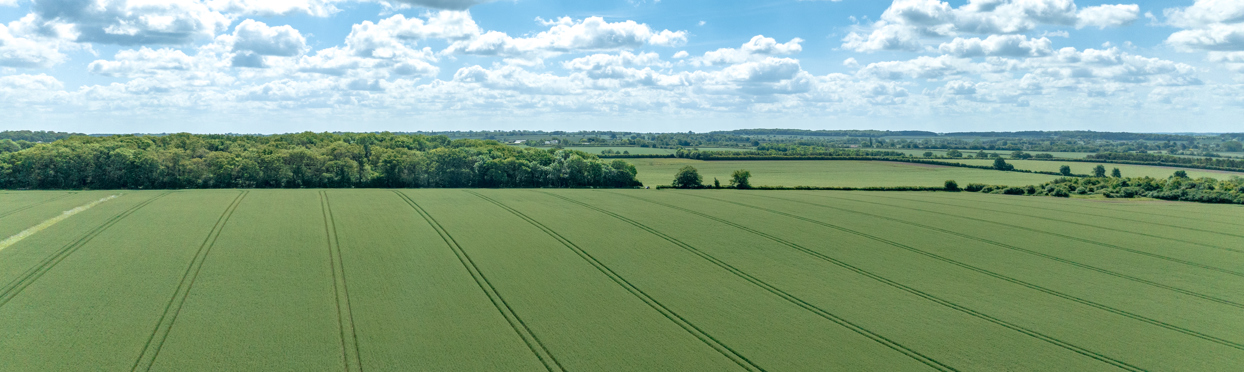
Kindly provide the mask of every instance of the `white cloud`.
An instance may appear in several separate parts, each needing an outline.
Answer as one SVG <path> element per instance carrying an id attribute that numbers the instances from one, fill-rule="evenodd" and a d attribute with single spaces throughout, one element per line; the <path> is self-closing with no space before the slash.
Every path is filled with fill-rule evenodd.
<path id="1" fill-rule="evenodd" d="M 565 17 L 552 21 L 541 21 L 551 28 L 530 37 L 515 38 L 501 32 L 489 31 L 466 40 L 454 41 L 443 53 L 466 54 L 526 59 L 540 59 L 564 53 L 582 51 L 626 50 L 638 48 L 644 45 L 671 46 L 678 46 L 686 43 L 686 32 L 664 30 L 657 32 L 645 24 L 628 21 L 610 23 L 599 17 L 591 17 L 581 20 L 575 20 Z"/>
<path id="2" fill-rule="evenodd" d="M 204 4 L 195 0 L 41 0 L 33 3 L 31 8 L 36 17 L 33 22 L 42 33 L 80 42 L 89 42 L 105 44 L 132 45 L 171 44 L 175 45 L 186 44 L 197 39 L 209 38 L 226 29 L 230 21 L 227 17 L 210 9 Z"/>
<path id="3" fill-rule="evenodd" d="M 728 65 L 761 60 L 769 56 L 797 54 L 803 50 L 801 44 L 804 40 L 795 38 L 785 43 L 777 43 L 775 39 L 757 35 L 739 48 L 723 48 L 707 52 L 701 57 L 693 58 L 692 63 L 697 66 Z"/>
<path id="4" fill-rule="evenodd" d="M 96 60 L 89 65 L 88 69 L 91 73 L 105 76 L 122 77 L 149 76 L 158 71 L 165 70 L 189 71 L 196 68 L 196 60 L 182 51 L 168 48 L 154 49 L 144 47 L 138 50 L 123 50 L 118 52 L 112 61 L 104 60 Z"/>
<path id="5" fill-rule="evenodd" d="M 54 43 L 42 42 L 25 38 L 16 37 L 10 33 L 9 28 L 0 23 L 0 66 L 23 68 L 47 68 L 63 62 L 66 56 L 58 51 Z"/>
<path id="6" fill-rule="evenodd" d="M 1213 24 L 1244 22 L 1244 2 L 1232 0 L 1196 0 L 1191 7 L 1165 9 L 1164 13 L 1170 25 L 1182 28 L 1200 28 L 1207 27 Z"/>
<path id="7" fill-rule="evenodd" d="M 1049 55 L 1053 52 L 1050 40 L 1046 38 L 1030 39 L 1021 35 L 992 35 L 984 39 L 976 38 L 965 39 L 957 38 L 950 42 L 941 44 L 938 49 L 942 53 L 960 57 L 1001 56 L 1012 57 L 1037 57 Z"/>
<path id="8" fill-rule="evenodd" d="M 1090 27 L 1097 27 L 1101 29 L 1108 27 L 1116 27 L 1130 24 L 1139 18 L 1139 6 L 1135 4 L 1111 4 L 1098 6 L 1088 7 L 1079 11 L 1076 26 L 1077 28 Z"/>
<path id="9" fill-rule="evenodd" d="M 17 6 L 17 4 L 18 0 L 0 0 L 0 6 Z"/>
<path id="10" fill-rule="evenodd" d="M 273 56 L 290 57 L 303 54 L 307 49 L 306 40 L 297 29 L 287 25 L 283 26 L 270 27 L 264 23 L 248 19 L 239 24 L 232 35 L 232 50 L 236 52 L 248 52 L 264 56 Z"/>
<path id="11" fill-rule="evenodd" d="M 1168 43 L 1184 51 L 1199 50 L 1222 51 L 1244 51 L 1244 23 L 1234 24 L 1212 24 L 1205 28 L 1177 31 L 1167 39 Z"/>
<path id="12" fill-rule="evenodd" d="M 15 90 L 58 90 L 63 89 L 64 85 L 57 78 L 43 74 L 35 75 L 22 74 L 16 75 L 0 76 L 0 88 Z"/>
<path id="13" fill-rule="evenodd" d="M 331 3 L 338 0 L 205 0 L 208 7 L 217 12 L 235 16 L 262 16 L 266 17 L 302 14 L 318 17 L 326 17 L 340 11 Z"/>
<path id="14" fill-rule="evenodd" d="M 394 2 L 436 9 L 459 10 L 463 10 L 476 5 L 491 2 L 496 0 L 390 0 Z"/>
<path id="15" fill-rule="evenodd" d="M 843 48 L 861 52 L 871 52 L 889 50 L 919 51 L 924 49 L 921 39 L 927 37 L 953 37 L 964 33 L 977 34 L 1016 34 L 1031 31 L 1042 25 L 1086 27 L 1100 27 L 1119 26 L 1129 24 L 1139 17 L 1139 7 L 1135 5 L 1102 5 L 1079 9 L 1073 0 L 972 0 L 957 9 L 945 2 L 936 0 L 896 0 L 882 15 L 881 19 L 865 29 L 849 33 L 843 40 Z"/>

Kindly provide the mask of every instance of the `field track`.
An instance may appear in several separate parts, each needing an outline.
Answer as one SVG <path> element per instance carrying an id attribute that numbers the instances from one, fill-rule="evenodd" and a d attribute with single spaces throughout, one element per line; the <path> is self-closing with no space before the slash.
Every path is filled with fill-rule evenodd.
<path id="1" fill-rule="evenodd" d="M 57 370 L 313 370 L 336 371 L 459 370 L 501 371 L 664 370 L 794 371 L 801 370 L 973 371 L 978 370 L 1231 370 L 1244 363 L 1244 240 L 1236 207 L 1182 203 L 1102 203 L 1097 201 L 918 192 L 595 190 L 338 190 L 235 190 L 88 192 L 26 196 L 16 191 L 3 196 L 21 205 L 0 212 L 4 231 L 19 231 L 75 206 L 113 194 L 124 195 L 67 218 L 0 251 L 0 346 L 8 352 L 0 371 Z"/>

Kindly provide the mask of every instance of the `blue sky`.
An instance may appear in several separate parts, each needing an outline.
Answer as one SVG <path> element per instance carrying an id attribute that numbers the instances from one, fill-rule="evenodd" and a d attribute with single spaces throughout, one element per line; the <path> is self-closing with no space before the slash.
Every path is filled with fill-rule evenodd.
<path id="1" fill-rule="evenodd" d="M 704 131 L 741 128 L 908 129 L 943 131 L 1088 129 L 1110 131 L 1183 132 L 1244 132 L 1244 0 L 1207 0 L 1122 2 L 1075 0 L 724 1 L 658 0 L 554 1 L 524 0 L 0 0 L 0 129 L 64 130 L 95 133 L 178 132 L 402 131 L 512 129 L 666 131 Z"/>

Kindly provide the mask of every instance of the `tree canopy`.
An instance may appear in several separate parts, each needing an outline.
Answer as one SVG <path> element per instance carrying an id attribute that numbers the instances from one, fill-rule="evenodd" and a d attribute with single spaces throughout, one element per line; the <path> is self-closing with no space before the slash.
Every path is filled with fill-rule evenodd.
<path id="1" fill-rule="evenodd" d="M 703 188 L 702 178 L 695 167 L 688 165 L 680 169 L 675 178 L 672 185 L 677 188 Z"/>
<path id="2" fill-rule="evenodd" d="M 183 134 L 163 136 L 143 136 L 71 137 L 48 144 L 38 144 L 22 151 L 0 154 L 0 189 L 129 189 L 174 188 L 427 187 L 638 187 L 635 166 L 620 160 L 607 162 L 587 153 L 571 150 L 543 150 L 506 146 L 490 140 L 451 140 L 444 136 L 408 135 L 384 133 L 304 133 L 267 136 L 201 135 Z"/>

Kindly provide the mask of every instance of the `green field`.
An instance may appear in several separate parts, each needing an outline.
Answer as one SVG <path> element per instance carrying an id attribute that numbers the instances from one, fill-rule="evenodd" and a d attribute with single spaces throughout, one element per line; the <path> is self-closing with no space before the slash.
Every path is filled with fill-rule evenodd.
<path id="1" fill-rule="evenodd" d="M 759 186 L 815 186 L 830 187 L 909 186 L 942 186 L 946 180 L 955 180 L 961 185 L 976 183 L 1007 185 L 1023 185 L 1038 184 L 1053 180 L 1056 176 L 932 165 L 879 161 L 795 160 L 765 161 L 706 161 L 686 159 L 626 159 L 638 169 L 637 179 L 649 186 L 670 184 L 680 168 L 689 164 L 698 169 L 706 184 L 711 184 L 716 177 L 725 186 L 734 170 L 745 169 L 752 173 L 751 184 Z"/>
<path id="2" fill-rule="evenodd" d="M 1108 172 L 1114 168 L 1119 168 L 1124 177 L 1143 177 L 1166 178 L 1171 176 L 1175 171 L 1182 170 L 1186 171 L 1189 177 L 1195 178 L 1208 177 L 1219 179 L 1224 179 L 1234 176 L 1244 176 L 1244 173 L 1186 168 L 1139 165 L 1083 162 L 1069 162 L 1026 160 L 1007 160 L 1006 161 L 1017 169 L 1052 172 L 1058 172 L 1062 165 L 1070 166 L 1073 174 L 1092 174 L 1092 169 L 1098 165 L 1104 166 Z M 989 166 L 993 164 L 993 160 L 987 159 L 962 159 L 953 161 L 965 164 Z"/>
<path id="3" fill-rule="evenodd" d="M 902 152 L 902 153 L 913 156 L 922 156 L 926 152 L 931 152 L 938 156 L 943 156 L 950 150 L 932 149 L 878 149 L 878 150 Z M 1094 152 L 1054 152 L 1028 151 L 1025 153 L 1036 154 L 1049 154 L 1057 158 L 1074 158 L 1083 159 Z M 983 150 L 987 153 L 996 153 L 1003 157 L 1009 157 L 1013 151 L 1009 150 Z M 960 152 L 966 156 L 973 156 L 981 150 L 960 150 Z"/>
<path id="4" fill-rule="evenodd" d="M 0 192 L 0 238 L 11 236 L 74 208 L 118 194 L 0 249 L 0 329 L 4 371 L 87 370 L 499 370 L 769 370 L 1236 370 L 1244 359 L 1244 207 L 1166 202 L 1097 201 L 980 194 L 885 192 L 602 190 L 336 190 L 265 190 Z"/>

